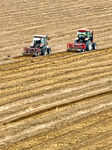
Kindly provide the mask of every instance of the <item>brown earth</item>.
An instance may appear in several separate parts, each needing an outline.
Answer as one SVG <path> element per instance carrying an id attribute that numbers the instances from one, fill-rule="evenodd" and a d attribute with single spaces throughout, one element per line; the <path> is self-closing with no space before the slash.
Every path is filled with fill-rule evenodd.
<path id="1" fill-rule="evenodd" d="M 23 49 L 23 47 L 31 45 L 33 35 L 38 34 L 42 34 L 49 35 L 50 39 L 49 44 L 52 48 L 53 52 L 61 51 L 65 51 L 67 42 L 73 42 L 76 37 L 77 30 L 80 28 L 86 28 L 94 31 L 94 37 L 99 49 L 110 47 L 112 47 L 112 1 L 110 0 L 107 1 L 103 0 L 98 1 L 96 0 L 91 1 L 91 0 L 86 1 L 80 0 L 75 0 L 77 1 L 71 0 L 46 0 L 40 1 L 32 0 L 34 1 L 28 0 L 3 0 L 0 4 L 0 49 L 0 53 L 1 59 L 9 55 L 11 56 L 16 55 L 20 55 Z"/>
<path id="2" fill-rule="evenodd" d="M 60 150 L 111 150 L 112 148 L 112 47 L 112 11 L 111 9 L 112 5 L 111 0 L 107 1 L 85 1 L 79 0 L 75 1 L 71 0 L 49 1 L 36 1 L 23 0 L 10 1 L 2 0 L 0 7 L 0 27 L 0 47 L 1 51 L 0 68 L 0 150 Z M 70 53 L 65 51 L 67 42 L 73 42 L 77 28 L 88 28 L 95 31 L 95 40 L 97 41 L 99 50 L 81 53 Z M 32 39 L 33 34 L 47 34 L 51 38 L 49 42 L 53 52 L 57 52 L 50 55 L 36 58 L 19 56 L 21 53 L 23 47 L 30 44 Z M 6 55 L 12 56 L 7 59 Z"/>

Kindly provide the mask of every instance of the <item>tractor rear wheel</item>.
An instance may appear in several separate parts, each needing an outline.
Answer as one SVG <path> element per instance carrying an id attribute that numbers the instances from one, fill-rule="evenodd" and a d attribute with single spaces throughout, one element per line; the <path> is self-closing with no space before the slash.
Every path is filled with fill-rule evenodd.
<path id="1" fill-rule="evenodd" d="M 47 53 L 50 54 L 51 54 L 51 47 L 48 47 L 47 49 Z"/>
<path id="2" fill-rule="evenodd" d="M 97 45 L 96 42 L 93 42 L 92 46 L 94 51 L 95 50 L 97 49 Z"/>
<path id="3" fill-rule="evenodd" d="M 41 55 L 47 55 L 47 49 L 43 47 L 41 50 Z"/>
<path id="4" fill-rule="evenodd" d="M 87 41 L 86 44 L 86 50 L 89 51 L 93 48 L 92 47 L 91 41 Z"/>

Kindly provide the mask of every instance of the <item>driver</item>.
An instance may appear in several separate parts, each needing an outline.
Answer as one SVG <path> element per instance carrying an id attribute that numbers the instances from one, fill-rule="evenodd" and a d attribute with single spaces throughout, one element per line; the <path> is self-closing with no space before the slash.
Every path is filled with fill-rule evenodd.
<path id="1" fill-rule="evenodd" d="M 39 47 L 39 46 L 41 42 L 40 40 L 39 40 L 35 42 L 34 46 L 35 48 Z"/>
<path id="2" fill-rule="evenodd" d="M 78 37 L 81 38 L 85 38 L 86 36 L 86 34 L 79 34 Z"/>

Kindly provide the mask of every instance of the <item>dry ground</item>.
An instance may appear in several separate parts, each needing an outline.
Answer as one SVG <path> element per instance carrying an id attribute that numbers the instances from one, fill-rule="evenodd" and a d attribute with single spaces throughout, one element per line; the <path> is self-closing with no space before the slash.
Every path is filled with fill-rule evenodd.
<path id="1" fill-rule="evenodd" d="M 42 34 L 49 35 L 50 39 L 49 44 L 52 48 L 52 52 L 61 51 L 65 51 L 67 42 L 73 42 L 76 37 L 77 30 L 80 28 L 86 28 L 94 31 L 94 36 L 95 40 L 98 44 L 99 49 L 103 48 L 112 47 L 112 0 L 107 1 L 103 0 L 98 1 L 96 0 L 90 0 L 86 1 L 80 0 L 73 1 L 75 0 L 42 0 L 44 1 L 36 0 L 10 0 L 1 0 L 0 5 L 0 53 L 1 59 L 8 55 L 16 55 L 16 54 L 20 55 L 24 47 L 30 45 L 32 41 L 32 36 L 35 34 Z"/>
<path id="2" fill-rule="evenodd" d="M 9 1 L 3 0 L 0 4 L 0 50 L 1 48 L 0 55 L 0 106 L 0 150 L 70 150 L 112 150 L 112 47 L 112 11 L 111 9 L 112 5 L 111 0 L 105 1 L 84 1 L 80 0 L 74 1 L 59 0 L 43 1 L 15 0 Z M 77 29 L 83 27 L 95 30 L 95 38 L 98 44 L 99 50 L 81 53 L 72 53 L 64 51 L 66 48 L 66 43 L 74 40 Z M 48 34 L 51 38 L 49 42 L 53 52 L 58 52 L 47 56 L 41 56 L 36 58 L 17 56 L 21 54 L 22 48 L 23 47 L 30 44 L 33 34 L 41 34 Z M 6 55 L 11 55 L 11 57 L 7 59 Z"/>
<path id="3" fill-rule="evenodd" d="M 82 53 L 72 53 L 62 52 L 54 54 L 47 56 L 35 58 L 27 57 L 20 57 L 12 58 L 19 61 L 7 64 L 2 64 L 0 67 L 1 82 L 0 119 L 0 141 L 1 149 L 18 149 L 16 150 L 25 149 L 44 149 L 79 149 L 87 150 L 92 149 L 110 149 L 111 145 L 112 137 L 112 49 L 108 49 L 104 50 L 100 50 Z"/>

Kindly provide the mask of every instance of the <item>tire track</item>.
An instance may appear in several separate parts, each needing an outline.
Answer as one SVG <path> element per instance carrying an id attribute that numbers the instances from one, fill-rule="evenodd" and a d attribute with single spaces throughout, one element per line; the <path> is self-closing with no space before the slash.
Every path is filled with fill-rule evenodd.
<path id="1" fill-rule="evenodd" d="M 11 115 L 11 117 L 7 119 L 3 118 L 5 119 L 2 119 L 4 125 L 7 124 L 19 121 L 36 115 L 39 114 L 50 111 L 55 110 L 57 108 L 65 107 L 66 106 L 76 103 L 80 101 L 82 101 L 93 98 L 93 97 L 107 94 L 112 92 L 112 88 L 108 87 L 110 88 L 101 89 L 101 90 L 94 91 L 87 93 L 86 93 L 83 95 L 78 96 L 70 98 L 71 99 L 65 99 L 61 101 L 53 103 L 46 105 L 45 105 L 41 108 L 42 107 L 38 108 L 33 109 L 35 110 L 27 111 L 25 113 L 25 111 L 17 115 L 16 113 L 13 118 Z M 111 106 L 111 103 L 110 104 Z"/>
<path id="2" fill-rule="evenodd" d="M 112 102 L 108 103 L 108 102 L 104 104 L 100 104 L 99 106 L 94 105 L 94 107 L 90 108 L 89 106 L 89 108 L 82 111 L 76 113 L 70 116 L 67 116 L 62 119 L 61 117 L 60 121 L 58 118 L 58 120 L 49 122 L 46 124 L 35 125 L 34 127 L 30 127 L 29 129 L 26 129 L 20 133 L 17 134 L 12 136 L 8 136 L 2 140 L 0 141 L 0 145 L 6 144 L 5 143 L 10 141 L 12 144 L 12 142 L 21 141 L 21 140 L 26 138 L 26 134 L 27 136 L 27 138 L 31 136 L 33 136 L 37 134 L 37 131 L 39 135 L 39 131 L 41 134 L 41 130 L 45 130 L 43 129 L 49 130 L 49 129 L 51 125 L 53 129 L 53 126 L 57 126 L 55 125 L 60 123 L 69 120 L 67 121 L 72 120 L 73 122 L 73 119 L 70 119 L 75 117 L 82 118 L 85 116 L 86 117 L 94 113 L 95 114 L 100 112 L 106 110 L 106 106 L 109 110 L 109 108 L 112 108 L 111 105 L 112 107 Z M 111 129 L 111 125 L 108 124 L 110 127 Z M 97 125 L 99 128 L 100 130 L 100 126 Z M 112 123 L 110 122 L 109 122 L 110 124 Z M 85 131 L 87 132 L 86 129 Z"/>
<path id="3" fill-rule="evenodd" d="M 64 88 L 66 85 L 66 87 L 70 85 L 71 83 L 72 85 L 76 83 L 74 79 L 76 79 L 76 77 L 71 79 L 71 77 L 69 78 L 65 81 L 63 79 L 63 82 L 61 83 L 58 81 L 57 83 L 44 86 L 44 88 L 43 90 L 43 86 L 40 88 L 36 88 L 35 90 L 33 89 L 28 90 L 30 91 L 25 90 L 21 93 L 22 92 L 16 92 L 13 94 L 8 95 L 10 96 L 4 96 L 0 102 L 0 106 L 6 104 L 10 103 L 14 101 L 18 101 L 19 100 L 28 98 L 34 96 L 49 92 L 52 92 L 52 90 L 56 90 L 54 91 L 61 89 L 59 88 Z M 97 74 L 94 75 L 91 76 L 91 77 L 84 79 L 86 78 L 82 78 L 80 79 L 79 77 L 79 81 L 77 80 L 78 83 L 80 80 L 80 82 L 84 81 L 85 82 L 89 82 L 89 80 L 93 81 L 93 80 L 97 79 Z M 99 73 L 99 78 L 103 78 L 108 75 L 109 72 L 105 73 Z M 110 75 L 111 77 L 111 74 Z"/>
<path id="4" fill-rule="evenodd" d="M 46 0 L 45 2 L 38 0 L 38 6 L 36 1 L 29 1 L 15 0 L 9 1 L 3 0 L 0 5 L 0 27 L 0 46 L 1 50 L 0 55 L 1 56 L 0 63 L 0 80 L 1 82 L 0 86 L 1 90 L 0 105 L 0 150 L 9 150 L 16 149 L 20 150 L 25 149 L 39 150 L 44 149 L 74 149 L 78 150 L 101 149 L 111 149 L 112 133 L 112 86 L 112 48 L 107 49 L 107 47 L 112 47 L 111 34 L 112 26 L 111 17 L 112 19 L 111 0 L 105 1 L 88 0 L 88 2 L 80 0 L 74 2 L 73 0 L 68 1 L 66 0 L 54 1 Z M 77 32 L 77 29 L 84 27 L 95 31 L 94 37 L 99 49 L 100 50 L 82 53 L 65 53 L 66 43 L 73 41 L 75 37 L 73 34 Z M 22 50 L 22 47 L 29 45 L 34 34 L 41 34 L 48 34 L 51 38 L 49 44 L 52 48 L 52 52 L 59 52 L 48 56 L 35 58 L 25 57 L 13 57 L 20 54 Z M 10 54 L 11 58 L 5 58 Z"/>
<path id="5" fill-rule="evenodd" d="M 44 144 L 45 144 L 54 139 L 61 137 L 65 135 L 68 135 L 66 134 L 72 132 L 72 130 L 76 131 L 77 132 L 83 129 L 93 125 L 94 123 L 94 125 L 98 123 L 103 121 L 104 119 L 105 121 L 108 115 L 108 118 L 111 118 L 112 114 L 111 113 L 110 114 L 111 110 L 105 110 L 107 111 L 100 112 L 96 114 L 91 115 L 85 118 L 81 118 L 76 121 L 77 120 L 72 120 L 72 124 L 70 121 L 69 125 L 65 125 L 60 128 L 59 124 L 57 128 L 49 131 L 50 132 L 45 132 L 44 134 L 40 134 L 36 136 L 32 136 L 31 138 L 27 138 L 27 142 L 26 140 L 18 141 L 19 142 L 15 145 L 16 144 L 8 144 L 8 149 L 10 146 L 10 149 L 14 149 L 15 148 L 19 150 L 24 147 L 24 150 L 33 148 L 37 148 L 37 146 L 43 143 Z M 2 150 L 3 150 L 7 149 L 7 145 L 6 147 L 4 146 Z M 25 148 L 24 146 L 25 144 Z"/>

